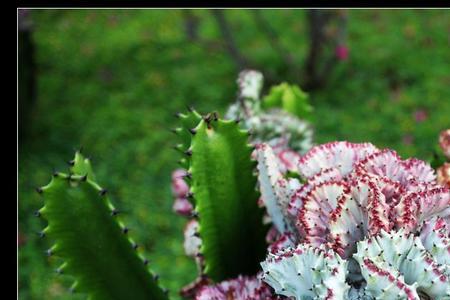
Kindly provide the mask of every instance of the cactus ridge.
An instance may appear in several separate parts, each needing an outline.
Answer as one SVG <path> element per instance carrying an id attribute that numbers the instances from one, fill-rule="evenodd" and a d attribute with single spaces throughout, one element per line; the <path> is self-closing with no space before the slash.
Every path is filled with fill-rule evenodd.
<path id="1" fill-rule="evenodd" d="M 56 243 L 47 251 L 48 255 L 60 257 L 65 261 L 56 271 L 61 274 L 69 273 L 77 279 L 69 290 L 73 292 L 79 291 L 87 294 L 89 299 L 99 300 L 108 299 L 156 299 L 168 299 L 167 294 L 155 281 L 153 275 L 147 268 L 148 261 L 138 253 L 138 245 L 126 234 L 128 230 L 118 218 L 117 214 L 118 210 L 109 201 L 106 190 L 94 181 L 95 177 L 88 159 L 84 158 L 81 152 L 76 152 L 69 174 L 55 173 L 50 183 L 40 189 L 45 205 L 39 210 L 39 214 L 48 221 L 48 226 L 41 232 Z"/>
<path id="2" fill-rule="evenodd" d="M 246 130 L 241 130 L 236 122 L 221 120 L 214 114 L 208 114 L 195 129 L 196 133 L 192 138 L 192 143 L 190 148 L 192 152 L 190 167 L 188 171 L 192 176 L 191 188 L 190 192 L 194 195 L 197 215 L 199 224 L 198 232 L 202 240 L 199 254 L 204 260 L 205 267 L 204 271 L 213 281 L 217 282 L 240 275 L 253 275 L 258 271 L 259 263 L 264 257 L 266 248 L 265 241 L 266 227 L 262 224 L 263 210 L 257 206 L 258 196 L 256 189 L 256 178 L 253 173 L 257 162 L 251 160 L 251 154 L 254 148 L 248 142 L 248 136 Z"/>
<path id="3" fill-rule="evenodd" d="M 182 155 L 179 163 L 182 167 L 187 169 L 189 166 L 190 155 L 189 149 L 191 141 L 191 136 L 195 134 L 195 128 L 199 123 L 202 119 L 202 115 L 197 112 L 193 107 L 189 107 L 187 112 L 183 113 L 176 113 L 175 116 L 179 121 L 179 125 L 175 128 L 170 130 L 173 132 L 179 137 L 179 141 L 174 147 L 175 150 L 179 151 Z"/>

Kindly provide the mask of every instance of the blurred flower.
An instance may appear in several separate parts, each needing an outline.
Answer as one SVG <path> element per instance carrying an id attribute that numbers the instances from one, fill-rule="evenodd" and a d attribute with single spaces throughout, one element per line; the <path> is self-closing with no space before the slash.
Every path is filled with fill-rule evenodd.
<path id="1" fill-rule="evenodd" d="M 450 187 L 450 163 L 444 163 L 442 166 L 437 169 L 437 179 L 438 183 L 445 186 Z"/>
<path id="2" fill-rule="evenodd" d="M 439 143 L 442 150 L 444 154 L 447 158 L 450 158 L 450 129 L 446 129 L 441 132 L 439 138 Z"/>
<path id="3" fill-rule="evenodd" d="M 410 134 L 405 134 L 402 139 L 402 142 L 406 145 L 411 145 L 413 143 L 414 139 L 414 137 Z"/>
<path id="4" fill-rule="evenodd" d="M 335 50 L 336 57 L 340 60 L 343 61 L 348 59 L 349 54 L 349 50 L 346 45 L 338 45 Z"/>
<path id="5" fill-rule="evenodd" d="M 428 116 L 427 112 L 423 109 L 419 109 L 414 112 L 414 118 L 417 123 L 425 121 L 428 117 Z"/>

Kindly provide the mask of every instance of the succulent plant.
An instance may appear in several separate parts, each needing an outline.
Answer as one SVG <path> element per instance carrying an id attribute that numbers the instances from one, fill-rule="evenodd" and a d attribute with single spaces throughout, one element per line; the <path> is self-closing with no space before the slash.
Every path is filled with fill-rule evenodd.
<path id="1" fill-rule="evenodd" d="M 277 86 L 272 87 L 269 94 L 260 100 L 260 95 L 263 84 L 263 75 L 259 72 L 252 70 L 246 70 L 239 73 L 238 84 L 239 89 L 236 103 L 230 106 L 224 118 L 228 119 L 241 120 L 243 127 L 251 131 L 253 143 L 269 143 L 278 153 L 284 150 L 293 150 L 297 152 L 304 153 L 312 147 L 313 143 L 313 132 L 311 126 L 305 119 L 310 115 L 312 108 L 307 101 L 307 94 L 300 90 L 298 86 L 283 83 Z"/>
<path id="2" fill-rule="evenodd" d="M 444 130 L 440 133 L 439 140 L 440 149 L 445 156 L 445 160 L 443 157 L 441 162 L 437 164 L 441 165 L 437 168 L 437 180 L 440 184 L 448 186 L 450 189 L 450 129 L 446 129 L 448 130 Z"/>
<path id="3" fill-rule="evenodd" d="M 260 191 L 266 206 L 281 240 L 290 240 L 284 247 L 277 247 L 262 264 L 265 273 L 261 278 L 274 288 L 277 293 L 299 299 L 401 299 L 450 299 L 449 263 L 450 247 L 450 190 L 437 184 L 434 171 L 428 164 L 414 158 L 403 160 L 392 150 L 380 150 L 371 144 L 353 144 L 346 142 L 333 142 L 313 148 L 298 161 L 298 171 L 304 182 L 293 185 L 290 181 L 297 180 L 283 176 L 274 157 L 273 151 L 269 145 L 263 144 L 257 146 Z M 300 278 L 298 274 L 308 274 L 308 278 Z M 294 191 L 291 187 L 299 184 L 299 188 Z"/>
<path id="4" fill-rule="evenodd" d="M 54 173 L 51 182 L 42 188 L 38 188 L 38 192 L 43 196 L 46 205 L 35 213 L 47 219 L 48 225 L 41 233 L 42 237 L 47 236 L 54 241 L 54 245 L 45 253 L 50 256 L 57 256 L 65 261 L 57 269 L 57 273 L 67 273 L 75 276 L 76 280 L 70 290 L 83 292 L 87 294 L 89 299 L 168 299 L 167 291 L 158 285 L 158 277 L 148 269 L 148 260 L 137 253 L 138 246 L 128 235 L 128 229 L 119 219 L 119 212 L 111 203 L 108 198 L 107 191 L 97 183 L 89 161 L 78 151 L 71 163 L 70 174 Z"/>

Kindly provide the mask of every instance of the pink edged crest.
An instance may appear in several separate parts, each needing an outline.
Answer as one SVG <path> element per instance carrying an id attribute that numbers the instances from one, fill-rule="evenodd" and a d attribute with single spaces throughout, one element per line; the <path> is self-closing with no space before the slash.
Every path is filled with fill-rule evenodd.
<path id="1" fill-rule="evenodd" d="M 273 294 L 269 286 L 268 286 L 256 277 L 240 276 L 238 278 L 232 279 L 213 285 L 203 286 L 197 294 L 195 298 L 197 300 L 275 300 L 280 298 Z"/>
<path id="2" fill-rule="evenodd" d="M 343 182 L 327 182 L 315 186 L 303 199 L 303 205 L 299 212 L 297 226 L 300 232 L 304 232 L 304 237 L 305 241 L 317 246 L 326 242 L 326 237 L 329 231 L 329 226 L 331 213 L 337 208 L 339 199 L 345 194 L 349 193 L 349 187 Z"/>
<path id="3" fill-rule="evenodd" d="M 444 130 L 440 133 L 439 140 L 439 144 L 445 156 L 450 159 L 450 128 L 445 130 Z"/>
<path id="4" fill-rule="evenodd" d="M 172 207 L 173 211 L 180 215 L 185 216 L 191 216 L 193 211 L 193 206 L 191 202 L 188 199 L 184 198 L 176 198 Z"/>
<path id="5" fill-rule="evenodd" d="M 337 168 L 328 168 L 330 169 L 325 169 L 308 179 L 308 181 L 299 188 L 295 192 L 291 197 L 288 207 L 288 211 L 290 215 L 294 216 L 298 215 L 299 211 L 303 204 L 303 198 L 317 185 L 330 181 L 338 181 L 342 179 L 341 174 Z"/>
<path id="6" fill-rule="evenodd" d="M 404 195 L 395 209 L 399 217 L 397 223 L 397 228 L 404 228 L 409 232 L 415 231 L 418 224 L 432 217 L 440 217 L 446 219 L 450 218 L 450 189 L 444 187 L 436 186 L 437 187 L 418 192 L 411 192 Z"/>
<path id="7" fill-rule="evenodd" d="M 193 257 L 196 257 L 199 252 L 202 242 L 199 236 L 198 235 L 199 228 L 199 224 L 197 220 L 190 220 L 186 225 L 184 231 L 184 244 L 183 244 L 186 255 Z"/>
<path id="8" fill-rule="evenodd" d="M 185 182 L 184 177 L 186 177 L 187 173 L 185 170 L 181 169 L 176 169 L 172 174 L 172 189 L 173 195 L 177 198 L 185 198 L 186 196 L 189 192 L 189 187 L 187 183 Z"/>
<path id="9" fill-rule="evenodd" d="M 342 176 L 345 176 L 352 171 L 356 163 L 378 150 L 376 147 L 369 143 L 355 144 L 343 141 L 344 142 L 333 142 L 314 147 L 303 156 L 301 158 L 298 165 L 298 169 L 301 175 L 307 178 L 310 178 L 324 169 L 337 168 L 340 172 Z"/>

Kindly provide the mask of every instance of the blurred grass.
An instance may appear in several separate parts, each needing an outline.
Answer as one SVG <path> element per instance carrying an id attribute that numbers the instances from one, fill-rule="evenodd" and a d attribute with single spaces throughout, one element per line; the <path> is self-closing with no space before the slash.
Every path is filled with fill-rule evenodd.
<path id="1" fill-rule="evenodd" d="M 163 283 L 175 296 L 179 287 L 194 279 L 196 271 L 194 263 L 183 255 L 182 245 L 184 220 L 171 212 L 170 173 L 176 166 L 177 155 L 170 149 L 175 139 L 168 130 L 174 121 L 173 113 L 182 110 L 189 104 L 204 112 L 215 110 L 222 112 L 235 96 L 237 71 L 227 53 L 216 47 L 206 47 L 187 41 L 180 10 L 141 10 L 41 10 L 32 12 L 38 64 L 38 102 L 33 112 L 31 126 L 19 149 L 19 229 L 27 241 L 19 249 L 19 299 L 83 299 L 66 293 L 72 279 L 65 277 L 59 278 L 52 270 L 58 266 L 43 254 L 50 244 L 36 235 L 45 224 L 33 216 L 33 211 L 42 207 L 42 201 L 33 189 L 48 182 L 53 169 L 66 170 L 75 148 L 84 145 L 84 154 L 91 156 L 99 182 L 109 189 L 114 203 L 125 212 L 125 219 L 137 241 L 141 243 Z M 392 147 L 401 155 L 428 159 L 437 141 L 438 131 L 450 125 L 450 75 L 448 67 L 450 62 L 450 20 L 448 11 L 430 10 L 351 10 L 349 16 L 349 37 L 350 59 L 336 68 L 327 87 L 309 95 L 315 110 L 316 139 L 318 143 L 344 139 L 355 142 L 369 141 L 381 147 Z M 260 65 L 263 72 L 279 73 L 283 68 L 279 59 L 259 31 L 248 11 L 233 10 L 227 12 L 241 50 Z M 263 12 L 299 62 L 303 61 L 307 48 L 305 12 L 298 10 L 272 10 Z M 201 18 L 200 37 L 220 42 L 220 35 L 213 19 L 207 11 L 194 11 Z M 427 119 L 418 123 L 413 114 L 419 110 Z"/>

